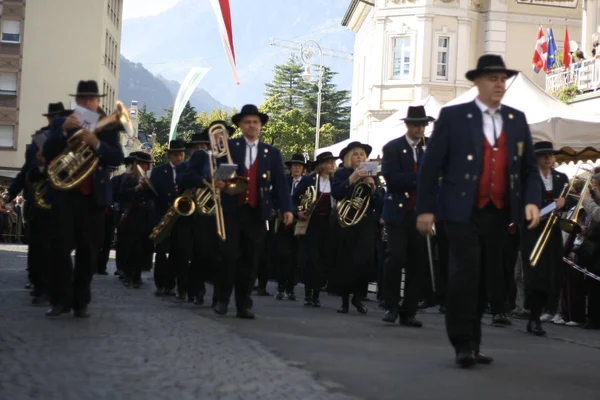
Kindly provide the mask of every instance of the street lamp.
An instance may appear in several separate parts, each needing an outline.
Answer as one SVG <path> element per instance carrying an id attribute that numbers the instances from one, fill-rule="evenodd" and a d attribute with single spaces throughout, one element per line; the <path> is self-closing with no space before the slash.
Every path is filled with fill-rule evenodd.
<path id="1" fill-rule="evenodd" d="M 316 124 L 315 144 L 314 155 L 316 160 L 317 151 L 319 146 L 320 122 L 322 90 L 322 80 L 324 71 L 323 64 L 323 53 L 319 44 L 313 40 L 306 40 L 301 47 L 301 57 L 305 65 L 305 69 L 302 75 L 302 79 L 306 82 L 313 82 L 313 75 L 310 67 L 314 58 L 318 57 L 319 61 L 318 68 L 318 77 L 317 86 L 318 90 L 317 99 Z"/>

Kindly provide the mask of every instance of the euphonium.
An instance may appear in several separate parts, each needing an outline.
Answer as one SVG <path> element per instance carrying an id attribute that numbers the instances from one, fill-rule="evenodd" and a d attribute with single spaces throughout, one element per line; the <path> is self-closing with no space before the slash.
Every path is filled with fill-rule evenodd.
<path id="1" fill-rule="evenodd" d="M 214 124 L 208 131 L 208 133 L 212 155 L 215 160 L 225 156 L 228 164 L 233 164 L 228 145 L 228 140 L 229 138 L 226 126 L 222 124 Z M 226 185 L 223 191 L 228 194 L 233 195 L 241 194 L 247 190 L 248 186 L 248 181 L 246 178 L 236 175 L 226 181 Z"/>
<path id="2" fill-rule="evenodd" d="M 298 211 L 306 213 L 305 214 L 307 218 L 312 214 L 317 203 L 317 190 L 316 186 L 309 186 L 299 197 Z M 319 175 L 316 175 L 316 181 L 318 185 L 319 179 Z"/>
<path id="3" fill-rule="evenodd" d="M 99 163 L 99 159 L 94 150 L 84 143 L 81 138 L 86 129 L 80 129 L 68 139 L 66 148 L 62 153 L 50 162 L 47 169 L 48 178 L 53 187 L 59 190 L 70 190 L 80 185 L 97 167 Z M 107 128 L 121 125 L 126 130 L 131 130 L 131 123 L 128 112 L 121 102 L 117 102 L 116 109 L 111 115 L 105 117 L 98 121 L 96 128 L 93 132 L 96 134 Z"/>
<path id="4" fill-rule="evenodd" d="M 352 192 L 350 196 L 338 202 L 336 206 L 338 223 L 343 227 L 348 227 L 353 226 L 359 223 L 365 215 L 369 207 L 372 191 L 371 186 L 368 185 L 359 181 L 353 185 Z"/>
<path id="5" fill-rule="evenodd" d="M 176 198 L 172 205 L 160 221 L 156 227 L 154 227 L 149 237 L 155 244 L 162 242 L 169 234 L 175 223 L 180 216 L 189 216 L 195 212 L 195 203 L 190 190 L 186 190 L 180 197 Z"/>

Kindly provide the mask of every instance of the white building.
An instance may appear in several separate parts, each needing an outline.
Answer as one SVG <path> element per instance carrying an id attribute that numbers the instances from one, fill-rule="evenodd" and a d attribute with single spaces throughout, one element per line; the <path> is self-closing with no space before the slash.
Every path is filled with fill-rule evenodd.
<path id="1" fill-rule="evenodd" d="M 351 122 L 351 138 L 370 131 L 376 132 L 378 124 L 402 106 L 421 100 L 431 95 L 443 104 L 469 89 L 472 84 L 464 78 L 466 71 L 475 67 L 478 57 L 485 53 L 495 53 L 503 56 L 508 66 L 522 71 L 543 89 L 545 82 L 545 73 L 533 73 L 531 62 L 539 25 L 552 26 L 557 46 L 561 51 L 566 22 L 572 40 L 581 38 L 582 10 L 578 0 L 352 0 L 341 24 L 356 32 L 355 40 Z"/>

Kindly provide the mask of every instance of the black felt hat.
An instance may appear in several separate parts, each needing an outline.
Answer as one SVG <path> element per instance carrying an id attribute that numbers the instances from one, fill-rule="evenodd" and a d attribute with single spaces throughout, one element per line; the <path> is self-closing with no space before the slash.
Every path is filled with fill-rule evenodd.
<path id="1" fill-rule="evenodd" d="M 174 152 L 185 151 L 186 147 L 186 145 L 184 141 L 179 139 L 174 139 L 176 140 L 171 140 L 167 149 L 167 152 Z"/>
<path id="2" fill-rule="evenodd" d="M 365 152 L 367 157 L 369 156 L 372 150 L 371 146 L 367 144 L 364 144 L 358 141 L 354 141 L 349 144 L 343 149 L 341 151 L 339 157 L 342 161 L 343 160 L 348 152 L 354 148 L 358 147 L 362 148 Z"/>
<path id="3" fill-rule="evenodd" d="M 305 168 L 307 165 L 306 160 L 303 154 L 295 154 L 293 155 L 292 155 L 291 159 L 285 162 L 284 164 L 289 167 L 291 167 L 291 165 L 296 164 L 303 165 Z"/>
<path id="4" fill-rule="evenodd" d="M 265 125 L 269 120 L 269 115 L 259 112 L 258 107 L 252 104 L 244 105 L 239 113 L 232 116 L 232 122 L 237 126 L 239 126 L 240 121 L 246 116 L 250 115 L 254 115 L 259 117 L 262 125 Z"/>
<path id="5" fill-rule="evenodd" d="M 426 123 L 430 122 L 435 121 L 435 118 L 426 115 L 425 107 L 421 105 L 419 106 L 409 106 L 407 112 L 407 117 L 400 119 L 408 123 Z"/>
<path id="6" fill-rule="evenodd" d="M 68 96 L 77 97 L 103 97 L 107 94 L 100 94 L 97 82 L 93 80 L 85 81 L 81 80 L 83 81 L 79 81 L 77 88 L 77 94 L 71 94 Z"/>
<path id="7" fill-rule="evenodd" d="M 335 156 L 331 153 L 332 152 L 327 151 L 317 155 L 316 159 L 312 163 L 311 167 L 314 168 L 316 167 L 320 164 L 326 162 L 330 160 L 335 160 L 339 158 Z"/>
<path id="8" fill-rule="evenodd" d="M 47 113 L 41 115 L 46 117 L 51 116 L 64 116 L 69 115 L 74 111 L 70 110 L 66 110 L 62 102 L 57 102 L 59 103 L 49 103 Z"/>
<path id="9" fill-rule="evenodd" d="M 193 147 L 194 145 L 201 144 L 208 144 L 209 142 L 208 134 L 204 131 L 200 132 L 202 133 L 196 133 L 192 134 L 190 141 L 185 144 L 186 147 Z"/>
<path id="10" fill-rule="evenodd" d="M 143 151 L 136 151 L 134 157 L 135 161 L 140 162 L 153 163 L 153 158 L 151 154 Z"/>
<path id="11" fill-rule="evenodd" d="M 483 74 L 490 73 L 496 73 L 501 72 L 506 73 L 509 78 L 519 73 L 519 71 L 514 70 L 506 68 L 503 58 L 501 56 L 492 54 L 485 54 L 478 59 L 477 68 L 472 70 L 468 71 L 465 75 L 468 80 L 473 81 L 479 76 Z"/>
<path id="12" fill-rule="evenodd" d="M 559 153 L 559 151 L 554 150 L 553 143 L 549 141 L 542 141 L 538 142 L 533 145 L 534 153 L 537 155 L 551 154 L 555 155 Z"/>

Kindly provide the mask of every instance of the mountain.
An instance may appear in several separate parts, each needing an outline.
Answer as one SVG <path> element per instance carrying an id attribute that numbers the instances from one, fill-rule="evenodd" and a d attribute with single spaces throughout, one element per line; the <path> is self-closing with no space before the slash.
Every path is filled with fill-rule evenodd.
<path id="1" fill-rule="evenodd" d="M 155 76 L 140 63 L 133 63 L 121 55 L 120 62 L 119 96 L 126 106 L 130 104 L 132 100 L 137 100 L 140 107 L 145 104 L 148 110 L 158 115 L 164 115 L 164 109 L 173 107 L 176 96 L 180 86 L 179 82 L 169 81 L 160 76 Z M 195 108 L 197 112 L 205 111 L 209 112 L 216 108 L 228 109 L 231 108 L 223 105 L 216 100 L 208 93 L 202 89 L 197 89 L 190 99 L 191 105 Z"/>
<path id="2" fill-rule="evenodd" d="M 350 2 L 341 0 L 304 0 L 300 1 L 246 0 L 231 0 L 232 25 L 237 65 L 241 83 L 238 87 L 235 83 L 223 47 L 215 15 L 207 0 L 181 0 L 173 7 L 157 15 L 142 18 L 124 19 L 123 24 L 121 46 L 121 53 L 132 61 L 141 62 L 148 70 L 169 80 L 181 82 L 191 67 L 211 67 L 200 86 L 220 102 L 238 108 L 247 103 L 261 104 L 264 99 L 265 84 L 272 79 L 274 66 L 285 62 L 291 53 L 299 54 L 298 45 L 291 43 L 293 49 L 271 46 L 271 37 L 301 43 L 309 39 L 316 40 L 323 48 L 349 53 L 353 51 L 354 33 L 341 26 L 341 20 Z M 352 61 L 324 57 L 324 64 L 339 73 L 334 82 L 342 89 L 352 89 Z"/>

